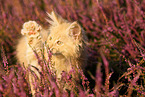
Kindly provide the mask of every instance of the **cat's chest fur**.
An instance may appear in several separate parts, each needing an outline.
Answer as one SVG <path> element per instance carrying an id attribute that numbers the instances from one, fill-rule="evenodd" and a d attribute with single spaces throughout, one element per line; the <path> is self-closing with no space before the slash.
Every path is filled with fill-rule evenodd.
<path id="1" fill-rule="evenodd" d="M 55 73 L 56 71 L 56 74 L 57 78 L 61 78 L 61 73 L 62 71 L 67 72 L 69 72 L 72 68 L 71 69 L 71 64 L 68 58 L 66 59 L 64 56 L 60 55 L 52 55 L 51 60 L 52 58 L 51 63 L 51 68 Z"/>

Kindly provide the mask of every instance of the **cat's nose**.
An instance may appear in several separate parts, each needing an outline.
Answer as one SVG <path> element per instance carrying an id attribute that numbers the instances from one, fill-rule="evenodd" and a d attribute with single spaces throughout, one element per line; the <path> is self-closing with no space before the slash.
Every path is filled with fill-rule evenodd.
<path id="1" fill-rule="evenodd" d="M 53 47 L 53 45 L 52 44 L 48 44 L 48 46 L 51 50 Z"/>
<path id="2" fill-rule="evenodd" d="M 53 53 L 51 54 L 54 54 L 58 51 L 54 48 L 52 48 L 49 50 Z"/>

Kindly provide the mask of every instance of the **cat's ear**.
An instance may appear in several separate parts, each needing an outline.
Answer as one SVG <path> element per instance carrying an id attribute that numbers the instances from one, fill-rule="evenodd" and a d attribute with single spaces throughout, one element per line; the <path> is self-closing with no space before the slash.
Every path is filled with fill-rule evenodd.
<path id="1" fill-rule="evenodd" d="M 72 23 L 68 28 L 68 35 L 74 38 L 75 40 L 80 38 L 81 34 L 81 27 L 76 21 Z"/>
<path id="2" fill-rule="evenodd" d="M 54 11 L 50 12 L 52 13 L 47 13 L 47 14 L 50 19 L 46 19 L 46 21 L 50 23 L 51 25 L 56 26 L 66 21 L 59 15 Z"/>

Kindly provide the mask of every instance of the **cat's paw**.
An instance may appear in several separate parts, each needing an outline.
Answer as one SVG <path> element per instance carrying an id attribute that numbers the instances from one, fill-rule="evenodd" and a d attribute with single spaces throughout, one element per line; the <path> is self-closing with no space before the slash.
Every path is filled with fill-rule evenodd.
<path id="1" fill-rule="evenodd" d="M 26 36 L 28 41 L 28 44 L 32 44 L 30 45 L 35 44 L 33 45 L 37 44 L 34 42 L 39 42 L 37 41 L 41 40 L 40 32 L 42 29 L 42 27 L 34 21 L 27 21 L 29 22 L 25 22 L 23 25 L 23 29 L 21 30 L 21 34 Z"/>
<path id="2" fill-rule="evenodd" d="M 29 22 L 25 22 L 23 25 L 23 29 L 21 30 L 21 34 L 24 35 L 28 36 L 29 38 L 30 36 L 33 37 L 38 36 L 39 35 L 42 28 L 41 26 L 34 21 L 27 21 Z"/>

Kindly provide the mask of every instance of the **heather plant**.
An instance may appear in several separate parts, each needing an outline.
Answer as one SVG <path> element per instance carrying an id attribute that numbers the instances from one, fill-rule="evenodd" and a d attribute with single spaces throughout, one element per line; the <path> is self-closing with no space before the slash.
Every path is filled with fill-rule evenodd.
<path id="1" fill-rule="evenodd" d="M 51 73 L 48 72 L 49 68 L 41 74 L 43 80 L 39 87 L 41 91 L 36 95 L 43 96 L 72 96 L 70 97 L 79 96 L 93 96 L 91 97 L 98 96 L 96 97 L 103 96 L 145 96 L 145 70 L 144 61 L 145 33 L 145 0 L 30 0 L 1 0 L 0 3 L 0 49 L 1 47 L 0 54 L 0 96 L 31 96 L 30 91 L 30 87 L 25 78 L 26 72 L 24 68 L 20 67 L 16 61 L 15 56 L 15 46 L 20 36 L 20 31 L 23 23 L 29 20 L 34 20 L 46 28 L 50 25 L 45 21 L 46 13 L 54 10 L 64 18 L 70 21 L 74 21 L 77 20 L 85 30 L 89 39 L 88 47 L 88 51 L 89 55 L 88 65 L 86 68 L 85 76 L 82 72 L 81 82 L 82 86 L 75 86 L 78 90 L 77 92 L 71 91 L 64 91 L 58 87 L 55 77 L 51 76 Z M 71 85 L 74 83 L 70 80 L 68 74 L 67 76 L 64 71 L 64 80 Z M 47 62 L 43 61 L 42 66 L 47 66 Z"/>

